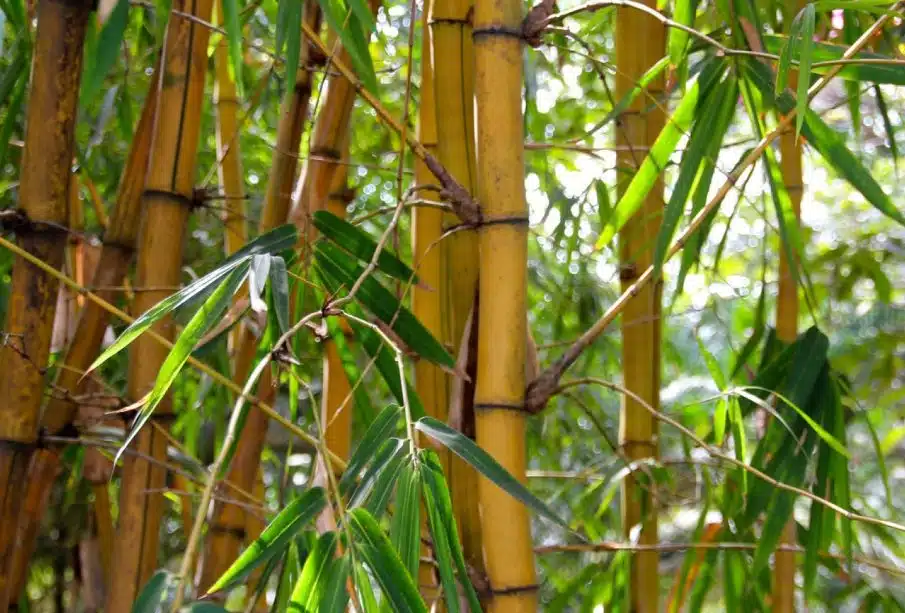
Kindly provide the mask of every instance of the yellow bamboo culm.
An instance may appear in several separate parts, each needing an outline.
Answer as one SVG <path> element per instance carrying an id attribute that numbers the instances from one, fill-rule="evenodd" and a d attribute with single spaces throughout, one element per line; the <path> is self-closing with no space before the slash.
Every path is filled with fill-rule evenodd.
<path id="1" fill-rule="evenodd" d="M 238 133 L 238 111 L 240 104 L 237 94 L 237 88 L 229 69 L 229 53 L 227 40 L 224 35 L 218 43 L 214 54 L 215 76 L 214 100 L 216 120 L 216 131 L 218 166 L 218 176 L 224 199 L 223 216 L 226 255 L 230 255 L 242 247 L 248 241 L 246 197 Z M 222 18 L 222 0 L 218 0 L 218 11 Z"/>
<path id="2" fill-rule="evenodd" d="M 439 210 L 427 207 L 414 207 L 412 214 L 412 245 L 414 266 L 423 285 L 412 287 L 412 312 L 435 338 L 442 340 L 445 336 L 440 290 L 446 260 L 439 239 L 442 234 L 443 213 Z M 434 88 L 432 40 L 429 26 L 430 2 L 423 7 L 421 23 L 422 30 L 421 79 L 418 125 L 418 139 L 432 155 L 437 155 L 437 129 Z M 448 376 L 439 368 L 427 360 L 416 360 L 414 367 L 414 386 L 427 414 L 446 422 L 449 402 Z M 439 595 L 433 564 L 423 561 L 419 567 L 419 589 L 428 604 L 435 602 Z M 415 159 L 415 182 L 419 185 L 431 184 L 436 179 L 420 159 Z M 422 543 L 422 560 L 429 558 L 431 550 Z M 448 453 L 441 453 L 441 462 L 448 468 Z"/>
<path id="3" fill-rule="evenodd" d="M 53 225 L 27 227 L 19 233 L 19 246 L 54 268 L 61 267 L 66 239 L 58 229 L 68 222 L 70 178 L 84 37 L 92 4 L 85 1 L 63 2 L 40 0 L 36 6 L 37 18 L 26 120 L 25 142 L 21 165 L 19 192 L 19 205 L 30 220 Z M 44 367 L 47 363 L 57 300 L 57 281 L 26 261 L 18 259 L 13 266 L 4 340 L 0 345 L 0 417 L 0 463 L 0 611 L 6 611 L 17 598 L 10 576 L 15 553 L 19 548 L 19 522 L 30 459 L 38 433 L 39 415 L 44 392 Z"/>
<path id="4" fill-rule="evenodd" d="M 193 205 L 196 154 L 200 135 L 200 121 L 203 104 L 209 29 L 193 20 L 177 18 L 177 11 L 185 12 L 202 21 L 210 21 L 213 0 L 177 0 L 173 5 L 173 15 L 168 25 L 161 69 L 158 110 L 155 116 L 151 154 L 143 198 L 144 215 L 139 241 L 136 275 L 136 288 L 166 288 L 180 285 L 183 248 L 186 237 L 189 213 Z M 165 484 L 165 470 L 131 454 L 123 459 L 119 522 L 113 558 L 116 579 L 108 590 L 105 611 L 116 613 L 129 610 L 139 591 L 156 568 L 160 526 L 164 501 L 161 491 Z M 149 392 L 168 353 L 167 348 L 143 334 L 129 347 L 128 398 L 139 399 Z M 167 441 L 159 429 L 148 423 L 136 437 L 131 448 L 161 461 L 166 459 Z M 142 313 L 169 295 L 167 290 L 153 289 L 136 293 L 132 312 Z M 153 419 L 165 430 L 173 411 L 169 395 L 160 402 Z M 168 317 L 154 325 L 154 329 L 167 338 L 173 338 L 173 321 Z"/>
<path id="5" fill-rule="evenodd" d="M 522 41 L 507 32 L 519 32 L 522 20 L 521 0 L 476 0 L 474 16 L 475 86 L 478 166 L 477 185 L 484 218 L 491 223 L 482 227 L 479 234 L 480 260 L 480 290 L 477 375 L 475 401 L 477 442 L 514 476 L 524 483 L 526 466 L 526 415 L 522 412 L 526 384 L 527 334 L 527 206 L 524 188 L 523 117 L 522 112 Z M 529 612 L 537 610 L 537 588 L 528 509 L 487 479 L 480 478 L 479 487 L 484 557 L 491 594 L 489 612 Z"/>
<path id="6" fill-rule="evenodd" d="M 309 43 L 302 41 L 300 52 L 300 63 L 291 94 L 286 95 L 281 106 L 273 162 L 269 174 L 264 203 L 258 228 L 261 233 L 271 230 L 285 223 L 291 206 L 292 186 L 295 179 L 302 133 L 307 116 L 312 84 L 311 65 L 320 61 Z M 202 588 L 206 588 L 219 578 L 237 556 L 243 541 L 250 537 L 245 531 L 251 516 L 241 507 L 234 505 L 217 505 L 202 560 L 200 583 Z M 251 407 L 226 478 L 245 491 L 251 491 L 257 476 L 268 423 L 267 417 L 255 407 Z M 243 324 L 240 329 L 234 363 L 233 379 L 241 386 L 246 382 L 259 342 L 258 334 L 252 326 Z M 313 30 L 318 30 L 321 18 L 317 3 L 309 1 L 304 4 L 303 20 Z M 258 386 L 258 396 L 265 400 L 273 394 L 269 371 L 266 370 Z"/>
<path id="7" fill-rule="evenodd" d="M 430 23 L 432 51 L 435 61 L 434 80 L 436 116 L 444 120 L 437 123 L 437 155 L 440 162 L 470 194 L 475 190 L 474 76 L 474 49 L 471 20 L 473 0 L 435 0 L 431 7 Z M 441 246 L 446 264 L 442 272 L 439 289 L 443 318 L 443 334 L 441 338 L 449 348 L 459 348 L 468 318 L 473 306 L 478 280 L 478 237 L 474 230 L 457 232 L 446 238 Z M 484 568 L 478 499 L 477 474 L 469 465 L 456 456 L 450 454 L 448 475 L 454 511 L 460 532 L 466 560 L 478 574 L 483 574 Z M 452 227 L 460 221 L 454 215 L 443 215 L 443 227 Z M 463 398 L 461 402 L 470 405 L 474 398 Z M 474 425 L 462 423 L 470 431 Z"/>
<path id="8" fill-rule="evenodd" d="M 659 407 L 661 312 L 662 282 L 647 285 L 627 303 L 622 315 L 622 367 L 625 387 L 655 408 Z M 616 21 L 616 98 L 620 99 L 633 89 L 643 74 L 664 55 L 666 30 L 661 23 L 634 9 L 619 8 Z M 662 80 L 658 79 L 647 88 L 620 117 L 615 129 L 619 151 L 617 155 L 618 187 L 620 193 L 627 187 L 633 175 L 663 127 L 665 118 L 661 108 Z M 619 234 L 620 279 L 624 291 L 651 265 L 663 208 L 663 184 L 658 182 L 641 208 Z M 620 417 L 619 446 L 624 458 L 631 461 L 658 456 L 656 420 L 637 402 L 623 395 Z M 627 537 L 640 527 L 639 544 L 649 545 L 657 542 L 656 512 L 649 489 L 653 484 L 638 484 L 637 475 L 628 475 L 622 485 L 622 525 Z M 650 551 L 633 553 L 630 562 L 630 606 L 633 613 L 657 613 L 659 597 L 659 553 Z M 656 1 L 645 0 L 646 5 L 656 8 Z"/>
<path id="9" fill-rule="evenodd" d="M 797 336 L 799 304 L 797 288 L 795 278 L 790 267 L 786 250 L 780 247 L 776 324 L 776 332 L 779 340 L 789 343 L 794 342 Z M 781 172 L 796 218 L 799 218 L 803 190 L 802 151 L 794 130 L 791 126 L 780 135 Z M 776 551 L 774 561 L 772 604 L 774 613 L 795 613 L 795 582 L 796 568 L 794 551 Z M 797 541 L 795 522 L 793 517 L 786 525 L 780 540 L 781 544 L 794 545 Z M 799 0 L 789 0 L 786 4 L 785 24 L 790 24 L 801 4 Z M 789 77 L 789 86 L 795 91 L 798 80 L 798 71 L 791 71 Z"/>
<path id="10" fill-rule="evenodd" d="M 135 130 L 129 154 L 120 184 L 112 220 L 104 235 L 104 243 L 91 281 L 97 295 L 110 302 L 117 300 L 117 293 L 113 288 L 121 285 L 131 262 L 139 226 L 141 196 L 150 148 L 152 121 L 157 98 L 156 84 L 151 87 L 141 116 Z M 75 399 L 92 380 L 81 377 L 98 353 L 110 315 L 93 301 L 87 301 L 80 313 L 73 338 L 62 359 L 54 386 L 57 392 L 48 399 L 41 416 L 41 427 L 47 433 L 56 434 L 72 421 L 77 405 Z M 19 529 L 20 545 L 14 554 L 13 565 L 16 590 L 20 592 L 27 577 L 27 567 L 55 477 L 59 470 L 61 459 L 59 449 L 47 448 L 32 457 L 27 484 L 26 498 L 43 502 L 30 513 L 22 518 Z"/>

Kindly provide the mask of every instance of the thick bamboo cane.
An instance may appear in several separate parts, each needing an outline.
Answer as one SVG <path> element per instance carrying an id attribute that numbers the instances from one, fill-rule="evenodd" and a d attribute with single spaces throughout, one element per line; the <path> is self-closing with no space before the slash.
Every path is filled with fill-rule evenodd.
<path id="1" fill-rule="evenodd" d="M 154 122 L 152 151 L 143 196 L 144 217 L 139 239 L 136 278 L 136 288 L 152 288 L 137 293 L 133 306 L 135 313 L 142 313 L 167 296 L 169 291 L 155 289 L 179 286 L 183 251 L 189 216 L 194 200 L 195 162 L 199 139 L 207 60 L 208 28 L 178 15 L 177 10 L 207 22 L 212 14 L 212 0 L 180 0 L 175 2 L 168 27 L 161 68 L 159 102 Z M 138 592 L 156 568 L 160 526 L 164 500 L 162 493 L 166 476 L 164 469 L 130 454 L 123 459 L 119 522 L 113 558 L 116 578 L 108 591 L 105 610 L 110 613 L 130 610 Z M 135 399 L 143 397 L 153 386 L 168 350 L 144 334 L 130 346 L 128 397 Z M 159 460 L 166 460 L 167 440 L 158 429 L 149 424 L 136 436 L 135 450 Z M 156 409 L 154 420 L 166 429 L 172 412 L 171 399 L 167 396 Z M 168 318 L 153 326 L 157 332 L 168 338 L 173 337 L 173 322 Z"/>
<path id="2" fill-rule="evenodd" d="M 25 224 L 19 234 L 20 247 L 57 269 L 62 262 L 65 238 L 63 229 L 68 219 L 70 178 L 84 37 L 92 4 L 78 0 L 62 1 L 42 0 L 37 4 L 37 26 L 26 121 L 25 145 L 22 159 L 19 192 L 21 208 L 32 223 Z M 57 297 L 58 282 L 25 260 L 17 260 L 13 266 L 11 288 L 4 339 L 0 346 L 0 457 L 0 611 L 6 610 L 19 594 L 13 594 L 10 574 L 13 554 L 20 547 L 18 526 L 26 477 L 38 431 L 39 415 L 44 389 L 44 370 L 48 358 Z"/>
<path id="3" fill-rule="evenodd" d="M 434 74 L 436 116 L 444 118 L 437 126 L 437 159 L 466 191 L 473 194 L 475 187 L 474 76 L 474 50 L 471 19 L 472 0 L 435 0 L 431 9 L 430 24 L 433 55 L 436 59 Z M 441 274 L 440 291 L 444 325 L 443 341 L 452 348 L 460 348 L 467 319 L 472 309 L 478 281 L 477 231 L 460 230 L 445 239 L 441 247 L 445 255 L 446 266 Z M 484 572 L 476 472 L 457 456 L 450 456 L 448 472 L 453 505 L 466 559 L 479 575 Z M 459 399 L 470 407 L 455 409 L 464 415 L 471 416 L 473 397 Z M 447 229 L 461 221 L 453 214 L 446 214 L 442 222 Z M 462 423 L 463 430 L 473 435 L 473 423 Z"/>
<path id="4" fill-rule="evenodd" d="M 661 311 L 662 281 L 644 287 L 627 303 L 622 315 L 622 365 L 624 386 L 653 407 L 659 407 Z M 617 10 L 616 33 L 616 98 L 623 96 L 635 86 L 642 75 L 663 55 L 665 47 L 665 27 L 637 10 L 621 8 Z M 620 117 L 616 127 L 617 143 L 620 147 L 617 160 L 619 176 L 617 186 L 620 191 L 625 188 L 664 125 L 664 116 L 659 105 L 650 103 L 661 95 L 663 83 L 657 79 Z M 620 277 L 623 289 L 630 287 L 651 264 L 663 208 L 662 183 L 658 183 L 649 195 L 641 209 L 625 226 L 619 237 Z M 623 395 L 621 411 L 619 441 L 621 453 L 631 461 L 657 456 L 657 421 L 632 398 Z M 657 523 L 650 490 L 653 484 L 639 484 L 637 475 L 631 474 L 624 480 L 622 488 L 622 528 L 627 536 L 640 526 L 639 543 L 646 545 L 657 542 Z M 654 613 L 658 610 L 659 585 L 659 555 L 655 552 L 639 552 L 631 556 L 630 601 L 633 612 Z"/>
<path id="5" fill-rule="evenodd" d="M 129 154 L 120 184 L 113 216 L 105 233 L 103 246 L 92 276 L 92 284 L 99 296 L 108 301 L 115 301 L 119 295 L 113 288 L 121 285 L 131 262 L 139 226 L 141 197 L 150 149 L 152 126 L 157 97 L 157 85 L 153 82 L 135 131 Z M 77 399 L 91 379 L 82 379 L 82 375 L 98 353 L 110 315 L 95 302 L 87 301 L 80 313 L 73 338 L 62 359 L 54 386 L 55 391 L 44 408 L 41 419 L 41 429 L 50 434 L 57 434 L 72 421 L 78 404 Z M 14 555 L 13 564 L 16 589 L 21 591 L 39 527 L 46 510 L 49 493 L 60 466 L 60 453 L 58 449 L 46 448 L 32 458 L 27 485 L 26 498 L 44 502 L 23 518 L 20 527 L 20 546 Z"/>
<path id="6" fill-rule="evenodd" d="M 480 228 L 480 293 L 478 339 L 478 369 L 475 397 L 477 442 L 516 478 L 525 481 L 526 457 L 524 400 L 527 345 L 527 207 L 524 188 L 522 89 L 522 43 L 520 35 L 522 20 L 521 0 L 477 0 L 474 17 L 475 83 L 477 128 L 478 192 L 486 225 Z M 498 612 L 537 610 L 537 588 L 528 509 L 484 477 L 479 481 L 484 557 L 490 588 L 490 611 Z"/>

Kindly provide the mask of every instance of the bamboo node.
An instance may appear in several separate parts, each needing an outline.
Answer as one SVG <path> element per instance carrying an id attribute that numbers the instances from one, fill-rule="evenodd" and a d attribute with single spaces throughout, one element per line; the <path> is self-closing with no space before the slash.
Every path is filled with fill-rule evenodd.
<path id="1" fill-rule="evenodd" d="M 519 586 L 512 586 L 500 588 L 494 588 L 491 586 L 488 591 L 491 594 L 496 596 L 513 595 L 525 593 L 535 592 L 539 590 L 539 584 L 535 583 L 536 584 L 531 584 Z"/>
<path id="2" fill-rule="evenodd" d="M 247 533 L 245 528 L 240 526 L 230 526 L 218 523 L 216 524 L 211 524 L 208 529 L 209 533 L 223 534 L 231 536 L 239 540 L 243 541 L 246 539 Z"/>
<path id="3" fill-rule="evenodd" d="M 497 225 L 507 225 L 518 226 L 529 225 L 530 221 L 527 216 L 502 216 L 489 219 L 484 217 L 477 225 L 479 227 Z"/>
<path id="4" fill-rule="evenodd" d="M 24 209 L 18 208 L 0 210 L 0 231 L 16 234 L 57 233 L 68 233 L 71 231 L 63 225 L 48 221 L 44 221 L 32 220 Z"/>
<path id="5" fill-rule="evenodd" d="M 528 412 L 525 404 L 519 403 L 484 402 L 479 403 L 475 402 L 473 406 L 475 411 L 481 410 L 485 411 L 490 410 L 506 410 L 520 412 Z"/>
<path id="6" fill-rule="evenodd" d="M 441 163 L 429 152 L 425 152 L 424 163 L 440 182 L 441 186 L 441 196 L 449 202 L 457 216 L 466 224 L 475 226 L 479 225 L 483 218 L 480 205 L 462 185 L 455 180 Z"/>
<path id="7" fill-rule="evenodd" d="M 499 36 L 517 39 L 517 40 L 522 41 L 524 40 L 523 28 L 512 28 L 501 25 L 491 25 L 481 28 L 475 28 L 473 31 L 473 38 L 476 38 L 484 36 Z"/>

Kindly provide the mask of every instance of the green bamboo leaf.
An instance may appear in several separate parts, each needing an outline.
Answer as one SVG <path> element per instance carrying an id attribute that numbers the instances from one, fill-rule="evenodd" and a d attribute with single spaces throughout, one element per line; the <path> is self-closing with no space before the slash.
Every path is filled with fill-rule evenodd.
<path id="1" fill-rule="evenodd" d="M 362 474 L 357 486 L 348 491 L 349 507 L 361 506 L 365 504 L 375 488 L 380 478 L 384 473 L 397 471 L 405 451 L 406 444 L 402 439 L 393 438 L 383 441 L 365 470 Z"/>
<path id="2" fill-rule="evenodd" d="M 399 613 L 428 613 L 422 600 L 415 583 L 391 545 L 390 541 L 381 529 L 372 515 L 362 508 L 349 510 L 348 517 L 353 536 L 353 545 L 376 578 L 392 609 Z"/>
<path id="3" fill-rule="evenodd" d="M 668 56 L 662 58 L 647 70 L 637 81 L 631 90 L 622 97 L 608 114 L 600 121 L 592 126 L 586 133 L 592 134 L 599 131 L 610 123 L 616 120 L 626 111 L 642 92 L 648 89 L 655 79 L 659 78 L 665 69 L 670 66 L 670 59 Z"/>
<path id="4" fill-rule="evenodd" d="M 373 94 L 377 94 L 377 83 L 376 74 L 368 48 L 370 29 L 366 30 L 361 27 L 361 21 L 354 12 L 354 8 L 346 6 L 341 0 L 318 0 L 328 25 L 338 36 L 343 46 L 348 53 L 357 76 L 364 86 Z"/>
<path id="5" fill-rule="evenodd" d="M 272 256 L 269 273 L 270 285 L 274 307 L 274 311 L 279 327 L 281 334 L 289 330 L 290 309 L 288 275 L 285 260 L 280 256 Z"/>
<path id="6" fill-rule="evenodd" d="M 318 515 L 325 507 L 327 502 L 324 490 L 318 486 L 307 490 L 285 507 L 264 530 L 260 535 L 207 591 L 208 594 L 225 589 L 238 583 L 257 567 L 271 558 L 284 548 L 293 537 Z"/>
<path id="7" fill-rule="evenodd" d="M 792 59 L 796 54 L 800 39 L 799 33 L 801 25 L 800 14 L 793 21 L 789 32 L 789 36 L 781 51 L 776 73 L 775 87 L 776 91 L 780 92 L 784 90 L 788 84 L 791 71 Z"/>
<path id="8" fill-rule="evenodd" d="M 423 450 L 419 453 L 422 460 L 421 472 L 424 483 L 425 506 L 428 511 L 434 547 L 434 553 L 438 566 L 448 610 L 453 613 L 459 609 L 459 600 L 456 580 L 449 565 L 451 559 L 461 580 L 459 582 L 465 594 L 470 611 L 481 611 L 481 605 L 468 574 L 463 551 L 459 538 L 451 498 L 439 457 L 434 451 Z"/>
<path id="9" fill-rule="evenodd" d="M 325 532 L 318 540 L 314 548 L 308 555 L 299 578 L 295 585 L 290 601 L 288 611 L 303 613 L 332 612 L 344 612 L 349 596 L 342 587 L 349 575 L 348 558 L 336 558 L 338 540 L 335 532 Z M 335 585 L 338 580 L 340 587 L 338 594 Z"/>
<path id="10" fill-rule="evenodd" d="M 814 44 L 814 36 L 816 16 L 814 4 L 807 4 L 802 11 L 800 37 L 801 37 L 800 50 L 799 75 L 797 86 L 797 96 L 796 137 L 800 134 L 809 104 L 808 93 Z"/>
<path id="11" fill-rule="evenodd" d="M 237 268 L 247 263 L 254 255 L 266 253 L 275 253 L 294 246 L 297 240 L 297 231 L 294 225 L 286 224 L 262 235 L 239 250 L 227 259 L 217 268 L 163 300 L 136 319 L 88 368 L 88 373 L 96 369 L 127 346 L 157 321 L 185 306 L 204 300 L 219 286 L 222 281 Z"/>
<path id="12" fill-rule="evenodd" d="M 410 457 L 408 462 L 404 462 L 401 468 L 401 473 L 396 485 L 396 493 L 394 511 L 390 527 L 390 539 L 402 561 L 403 565 L 412 577 L 417 577 L 420 555 L 420 531 L 421 527 L 420 512 L 421 491 L 422 487 L 420 473 L 413 464 L 415 458 Z"/>
<path id="13" fill-rule="evenodd" d="M 369 484 L 373 484 L 363 505 L 353 505 L 353 506 L 366 509 L 373 517 L 380 519 L 387 510 L 392 494 L 406 467 L 410 461 L 408 450 L 408 445 L 404 440 L 394 456 L 381 471 L 375 464 L 364 479 Z"/>
<path id="14" fill-rule="evenodd" d="M 166 394 L 200 339 L 211 328 L 218 323 L 230 304 L 234 295 L 248 274 L 248 266 L 244 264 L 237 267 L 215 290 L 183 329 L 160 369 L 154 386 L 147 399 L 137 415 L 122 445 L 115 455 L 114 463 L 118 462 L 120 456 L 150 418 L 157 406 Z"/>
<path id="15" fill-rule="evenodd" d="M 294 86 L 296 82 L 301 56 L 302 34 L 301 30 L 303 15 L 303 0 L 280 0 L 281 7 L 285 4 L 285 12 L 282 18 L 285 23 L 286 65 L 286 81 Z M 286 87 L 285 96 L 294 96 L 294 87 Z"/>
<path id="16" fill-rule="evenodd" d="M 243 62 L 242 43 L 242 31 L 239 17 L 240 9 L 238 0 L 222 0 L 223 24 L 226 32 L 229 61 L 228 72 L 236 87 L 238 96 L 242 98 L 244 89 L 242 75 Z"/>
<path id="17" fill-rule="evenodd" d="M 667 45 L 669 59 L 672 66 L 676 67 L 681 64 L 686 55 L 690 35 L 686 30 L 676 27 L 669 30 Z M 673 12 L 673 20 L 677 23 L 692 28 L 697 7 L 697 0 L 677 0 Z"/>
<path id="18" fill-rule="evenodd" d="M 882 60 L 890 60 L 894 58 L 880 54 L 868 52 L 860 52 L 853 56 L 853 60 L 864 59 L 881 61 L 879 63 L 861 64 L 854 62 L 844 65 L 836 76 L 846 80 L 861 83 L 872 82 L 878 84 L 905 85 L 905 66 L 898 65 L 893 62 L 883 64 Z M 842 45 L 823 42 L 814 42 L 812 49 L 812 62 L 816 64 L 826 62 L 832 62 L 841 60 L 849 45 Z M 777 54 L 787 45 L 788 37 L 776 35 L 764 35 L 765 51 Z M 821 75 L 825 74 L 835 66 L 829 65 L 812 67 L 812 72 Z"/>
<path id="19" fill-rule="evenodd" d="M 659 135 L 650 151 L 633 177 L 631 182 L 615 207 L 614 214 L 596 242 L 596 248 L 600 249 L 609 243 L 624 225 L 640 208 L 658 178 L 666 167 L 681 137 L 688 129 L 694 117 L 699 101 L 716 76 L 722 73 L 725 66 L 722 62 L 710 62 L 688 88 L 678 106 Z"/>
<path id="20" fill-rule="evenodd" d="M 96 45 L 92 45 L 93 55 L 85 58 L 81 83 L 80 106 L 85 107 L 92 103 L 102 88 L 104 80 L 120 55 L 120 50 L 128 21 L 130 2 L 126 0 L 118 0 L 115 6 L 97 36 Z"/>
<path id="21" fill-rule="evenodd" d="M 899 157 L 895 127 L 890 119 L 888 106 L 884 95 L 879 85 L 874 84 L 873 89 L 878 109 L 880 112 L 887 138 L 888 144 L 893 161 L 893 168 L 897 169 Z"/>
<path id="22" fill-rule="evenodd" d="M 704 360 L 708 370 L 714 382 L 719 390 L 724 390 L 727 383 L 717 360 L 704 344 L 700 337 L 696 337 L 699 350 Z"/>
<path id="23" fill-rule="evenodd" d="M 569 529 L 568 523 L 560 518 L 542 501 L 533 494 L 504 468 L 489 454 L 468 437 L 440 421 L 431 417 L 423 417 L 415 423 L 415 428 L 438 442 L 461 458 L 485 477 L 536 513 L 547 518 L 565 528 Z"/>
<path id="24" fill-rule="evenodd" d="M 870 173 L 846 145 L 841 135 L 826 124 L 816 113 L 808 108 L 801 134 L 824 158 L 834 170 L 860 192 L 870 204 L 889 217 L 905 226 L 905 217 L 893 204 L 890 198 Z M 758 61 L 747 61 L 749 78 L 760 90 L 765 97 L 774 98 L 774 94 L 769 77 L 769 69 Z M 789 114 L 795 107 L 795 101 L 787 92 L 775 99 L 780 112 Z"/>
<path id="25" fill-rule="evenodd" d="M 356 592 L 362 605 L 362 611 L 369 613 L 379 611 L 380 607 L 378 603 L 372 587 L 372 583 L 369 575 L 363 564 L 356 564 L 353 568 Z"/>
<path id="26" fill-rule="evenodd" d="M 288 610 L 290 599 L 293 593 L 293 589 L 301 575 L 300 551 L 299 538 L 288 547 L 281 570 L 273 603 L 270 609 L 270 613 L 280 613 Z M 267 564 L 272 564 L 280 558 L 274 557 Z M 310 555 L 306 550 L 305 556 Z"/>
<path id="27" fill-rule="evenodd" d="M 176 576 L 166 570 L 161 569 L 155 572 L 151 578 L 142 589 L 132 607 L 132 613 L 161 613 L 168 609 L 166 602 L 172 598 L 171 591 L 175 584 Z"/>
<path id="28" fill-rule="evenodd" d="M 394 405 L 388 405 L 377 416 L 367 430 L 352 455 L 343 474 L 339 484 L 340 492 L 347 493 L 367 463 L 376 457 L 380 447 L 398 431 L 401 408 Z"/>
<path id="29" fill-rule="evenodd" d="M 313 212 L 313 224 L 324 236 L 365 263 L 371 263 L 378 243 L 369 235 L 358 227 L 325 210 Z M 383 272 L 401 281 L 419 283 L 414 271 L 387 249 L 383 249 L 378 257 L 377 268 Z"/>
<path id="30" fill-rule="evenodd" d="M 710 93 L 697 109 L 695 122 L 691 135 L 680 164 L 680 171 L 664 213 L 657 239 L 654 258 L 655 276 L 659 276 L 674 234 L 685 208 L 688 197 L 700 177 L 705 177 L 709 185 L 712 170 L 708 176 L 706 158 L 714 141 L 722 141 L 735 110 L 737 91 L 735 79 L 729 78 L 715 86 Z"/>
<path id="31" fill-rule="evenodd" d="M 746 584 L 746 571 L 745 567 L 746 561 L 741 553 L 736 551 L 726 550 L 723 554 L 723 561 L 724 579 L 723 583 L 725 603 L 728 611 L 731 610 L 740 611 L 745 610 L 744 602 L 744 595 Z"/>
<path id="32" fill-rule="evenodd" d="M 455 361 L 447 351 L 408 309 L 404 308 L 396 297 L 372 276 L 368 276 L 363 280 L 355 297 L 363 306 L 391 328 L 409 348 L 428 360 L 450 369 L 455 368 Z M 364 272 L 364 268 L 343 251 L 334 245 L 322 242 L 318 244 L 315 250 L 315 257 L 318 267 L 329 277 L 341 283 L 347 288 L 351 288 Z"/>

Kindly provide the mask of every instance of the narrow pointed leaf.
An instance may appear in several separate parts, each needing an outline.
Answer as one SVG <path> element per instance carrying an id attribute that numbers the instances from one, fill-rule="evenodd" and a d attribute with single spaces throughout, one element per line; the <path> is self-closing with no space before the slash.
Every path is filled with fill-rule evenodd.
<path id="1" fill-rule="evenodd" d="M 428 613 L 414 581 L 399 558 L 386 535 L 380 528 L 373 516 L 364 509 L 358 508 L 350 511 L 348 517 L 353 536 L 353 545 L 376 578 L 393 611 L 400 613 Z"/>
<path id="2" fill-rule="evenodd" d="M 155 572 L 151 578 L 142 589 L 132 608 L 132 613 L 158 613 L 165 607 L 164 603 L 167 598 L 167 595 L 175 580 L 175 576 L 168 571 L 162 569 Z"/>
<path id="3" fill-rule="evenodd" d="M 288 276 L 285 260 L 279 256 L 272 256 L 269 274 L 270 284 L 274 306 L 274 311 L 279 327 L 281 334 L 286 332 L 289 328 L 290 310 Z"/>
<path id="4" fill-rule="evenodd" d="M 221 4 L 223 11 L 223 24 L 226 32 L 229 62 L 229 74 L 235 84 L 238 95 L 242 96 L 244 91 L 242 76 L 243 57 L 242 50 L 242 34 L 239 14 L 240 10 L 238 0 L 222 0 Z"/>
<path id="5" fill-rule="evenodd" d="M 313 224 L 324 236 L 365 263 L 370 263 L 378 244 L 372 237 L 358 227 L 346 221 L 327 211 L 323 210 L 313 213 Z M 412 269 L 387 249 L 383 249 L 378 257 L 377 268 L 383 272 L 401 281 L 419 283 Z"/>
<path id="6" fill-rule="evenodd" d="M 293 225 L 287 224 L 262 235 L 239 250 L 227 259 L 217 268 L 163 300 L 136 319 L 94 362 L 89 368 L 90 373 L 127 346 L 157 321 L 184 306 L 206 299 L 226 276 L 239 266 L 247 262 L 253 255 L 265 253 L 275 253 L 294 246 L 297 240 L 297 230 Z"/>
<path id="7" fill-rule="evenodd" d="M 519 481 L 507 471 L 490 455 L 469 438 L 440 421 L 430 417 L 424 417 L 415 423 L 415 428 L 440 443 L 465 461 L 485 477 L 536 513 L 568 529 L 568 524 L 560 518 L 542 501 L 533 494 Z"/>
<path id="8" fill-rule="evenodd" d="M 797 99 L 796 136 L 800 134 L 809 104 L 808 93 L 814 43 L 814 35 L 816 15 L 814 4 L 808 3 L 803 10 L 801 19 L 800 44 L 800 55 L 799 72 L 797 88 Z"/>
<path id="9" fill-rule="evenodd" d="M 340 481 L 339 486 L 341 492 L 346 492 L 355 481 L 358 475 L 367 463 L 375 458 L 380 447 L 397 432 L 401 411 L 400 407 L 393 405 L 388 405 L 378 415 L 365 433 L 351 457 Z"/>
<path id="10" fill-rule="evenodd" d="M 129 0 L 118 0 L 107 20 L 102 26 L 93 49 L 93 57 L 85 57 L 80 98 L 80 106 L 89 106 L 102 89 L 103 82 L 110 70 L 121 55 L 121 48 L 128 19 L 130 4 Z"/>
<path id="11" fill-rule="evenodd" d="M 255 540 L 208 590 L 207 593 L 217 592 L 238 583 L 257 567 L 264 563 L 284 548 L 293 537 L 297 534 L 325 508 L 327 502 L 324 490 L 317 486 L 306 491 L 286 506 L 263 531 L 259 537 Z"/>
<path id="12" fill-rule="evenodd" d="M 410 461 L 403 464 L 396 488 L 395 506 L 390 529 L 390 539 L 404 566 L 412 577 L 417 577 L 420 555 L 420 535 L 421 523 L 420 516 L 421 480 L 419 472 L 411 462 L 415 459 L 410 457 Z"/>

